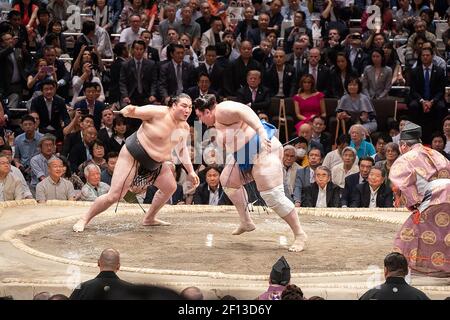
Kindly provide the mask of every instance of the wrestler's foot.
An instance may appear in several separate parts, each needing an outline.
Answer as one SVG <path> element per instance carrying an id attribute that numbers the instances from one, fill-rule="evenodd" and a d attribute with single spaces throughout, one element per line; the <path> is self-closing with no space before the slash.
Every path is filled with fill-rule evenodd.
<path id="1" fill-rule="evenodd" d="M 303 233 L 303 234 L 295 236 L 295 239 L 293 243 L 289 248 L 288 251 L 293 252 L 300 252 L 304 250 L 305 244 L 306 241 L 308 237 L 307 237 L 306 233 Z"/>
<path id="2" fill-rule="evenodd" d="M 73 231 L 78 233 L 79 232 L 83 232 L 87 223 L 84 219 L 79 219 L 75 225 L 73 227 Z"/>
<path id="3" fill-rule="evenodd" d="M 251 223 L 241 224 L 240 224 L 238 228 L 233 231 L 232 235 L 239 235 L 245 232 L 250 232 L 256 229 L 256 227 L 253 222 L 249 222 Z"/>
<path id="4" fill-rule="evenodd" d="M 171 225 L 171 223 L 161 220 L 154 218 L 156 219 L 148 220 L 144 220 L 142 224 L 144 226 L 167 226 Z"/>

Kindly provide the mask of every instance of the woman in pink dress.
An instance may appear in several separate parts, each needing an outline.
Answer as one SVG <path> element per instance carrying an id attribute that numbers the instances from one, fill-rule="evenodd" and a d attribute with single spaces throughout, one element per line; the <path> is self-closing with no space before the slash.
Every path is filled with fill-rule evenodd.
<path id="1" fill-rule="evenodd" d="M 315 87 L 315 81 L 313 76 L 309 74 L 302 76 L 299 82 L 299 90 L 298 94 L 293 97 L 295 112 L 297 119 L 301 121 L 294 125 L 298 134 L 300 128 L 303 124 L 311 121 L 314 116 L 319 115 L 325 118 L 326 114 L 324 95 L 322 92 L 318 92 Z"/>

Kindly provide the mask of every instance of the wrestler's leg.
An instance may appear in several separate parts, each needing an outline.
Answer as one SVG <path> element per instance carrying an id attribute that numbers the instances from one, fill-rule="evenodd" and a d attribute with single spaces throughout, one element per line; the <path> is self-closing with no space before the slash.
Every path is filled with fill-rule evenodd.
<path id="1" fill-rule="evenodd" d="M 143 220 L 143 226 L 161 226 L 170 225 L 170 223 L 157 219 L 156 220 L 156 215 L 160 209 L 164 206 L 176 190 L 177 187 L 173 172 L 171 168 L 172 164 L 163 163 L 160 173 L 155 181 L 154 185 L 159 189 L 155 194 L 151 205 L 148 211 Z"/>
<path id="2" fill-rule="evenodd" d="M 221 184 L 224 191 L 228 197 L 235 206 L 239 214 L 240 218 L 240 224 L 237 229 L 234 230 L 232 234 L 237 235 L 247 232 L 253 231 L 256 228 L 252 220 L 248 211 L 248 205 L 247 207 L 248 198 L 242 179 L 240 172 L 239 166 L 234 162 L 236 162 L 232 156 L 229 156 L 226 164 L 224 169 L 221 174 L 220 179 Z"/>
<path id="3" fill-rule="evenodd" d="M 72 227 L 75 232 L 82 232 L 87 224 L 89 223 L 92 218 L 109 208 L 114 203 L 120 200 L 127 192 L 135 176 L 136 166 L 135 160 L 131 155 L 124 145 L 121 150 L 115 167 L 111 183 L 111 187 L 108 193 L 97 198 L 91 206 L 86 214 Z"/>
<path id="4" fill-rule="evenodd" d="M 299 219 L 294 206 L 290 200 L 285 196 L 284 191 L 283 184 L 282 153 L 283 149 L 278 139 L 273 138 L 271 142 L 272 153 L 262 153 L 255 162 L 252 172 L 253 177 L 255 180 L 258 190 L 268 206 L 272 208 L 277 214 L 287 222 L 294 234 L 294 241 L 288 251 L 303 251 L 307 236 L 300 224 Z"/>

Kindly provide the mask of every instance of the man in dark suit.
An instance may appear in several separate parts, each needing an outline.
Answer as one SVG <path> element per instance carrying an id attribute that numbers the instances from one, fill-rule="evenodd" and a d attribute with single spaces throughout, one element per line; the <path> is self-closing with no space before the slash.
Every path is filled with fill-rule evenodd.
<path id="1" fill-rule="evenodd" d="M 57 94 L 62 97 L 68 97 L 69 93 L 69 89 L 71 85 L 71 77 L 70 73 L 65 66 L 64 61 L 57 59 L 56 54 L 56 48 L 50 45 L 44 47 L 42 53 L 43 51 L 43 57 L 46 61 L 48 66 L 53 66 L 56 71 L 56 75 L 57 79 L 56 79 L 58 86 L 57 90 Z"/>
<path id="2" fill-rule="evenodd" d="M 103 102 L 96 100 L 98 83 L 90 82 L 86 82 L 84 85 L 84 90 L 86 98 L 80 101 L 75 104 L 74 109 L 77 110 L 77 109 L 81 110 L 82 114 L 88 114 L 93 116 L 94 121 L 94 125 L 98 132 L 100 130 L 102 117 L 102 112 L 105 108 L 105 104 Z"/>
<path id="3" fill-rule="evenodd" d="M 39 114 L 40 121 L 39 132 L 44 133 L 50 133 L 55 135 L 59 140 L 63 140 L 63 127 L 60 122 L 63 122 L 65 128 L 70 122 L 70 118 L 66 108 L 65 101 L 60 97 L 56 95 L 56 91 L 57 83 L 53 80 L 44 80 L 42 83 L 42 90 L 43 94 L 33 99 L 31 103 L 31 111 Z"/>
<path id="4" fill-rule="evenodd" d="M 263 83 L 265 87 L 269 88 L 270 96 L 273 97 L 275 96 L 285 98 L 291 97 L 294 95 L 295 85 L 297 81 L 295 70 L 293 66 L 285 63 L 286 61 L 286 55 L 284 51 L 280 49 L 275 51 L 274 58 L 274 63 L 272 67 L 268 70 L 266 72 L 263 78 Z M 279 73 L 282 75 L 280 79 Z M 280 85 L 282 83 L 282 88 Z M 282 89 L 280 91 L 280 86 Z"/>
<path id="5" fill-rule="evenodd" d="M 409 272 L 407 259 L 401 253 L 393 252 L 387 255 L 384 260 L 384 275 L 387 282 L 369 290 L 361 296 L 360 300 L 430 300 L 423 292 L 409 285 L 405 280 L 405 278 Z"/>
<path id="6" fill-rule="evenodd" d="M 247 40 L 251 42 L 253 46 L 257 46 L 260 45 L 261 40 L 265 39 L 265 35 L 268 30 L 270 20 L 270 16 L 269 15 L 265 13 L 261 13 L 258 17 L 258 28 L 253 29 L 249 31 Z"/>
<path id="7" fill-rule="evenodd" d="M 385 183 L 386 173 L 384 169 L 376 167 L 372 167 L 369 174 L 368 179 L 367 178 L 368 183 L 362 183 L 357 185 L 356 188 L 352 194 L 351 200 L 350 207 L 365 208 L 388 208 L 393 207 L 393 194 L 391 189 L 387 187 Z"/>
<path id="8" fill-rule="evenodd" d="M 235 96 L 238 89 L 247 85 L 247 77 L 248 71 L 253 70 L 262 70 L 260 63 L 252 58 L 252 46 L 251 42 L 247 41 L 242 41 L 240 49 L 240 56 L 235 60 L 229 64 L 225 70 L 224 81 L 224 96 Z"/>
<path id="9" fill-rule="evenodd" d="M 77 145 L 82 143 L 82 139 L 81 132 L 86 128 L 94 126 L 94 119 L 92 115 L 86 114 L 85 115 L 81 115 L 81 121 L 79 122 L 80 130 L 75 132 L 73 132 L 65 136 L 64 142 L 63 145 L 63 149 L 61 153 L 63 156 L 67 157 L 70 151 Z"/>
<path id="10" fill-rule="evenodd" d="M 121 291 L 129 289 L 132 285 L 132 284 L 122 280 L 116 275 L 120 268 L 120 255 L 118 251 L 114 249 L 105 249 L 102 253 L 98 261 L 100 272 L 94 279 L 81 283 L 78 288 L 73 291 L 70 297 L 71 300 L 105 300 L 110 299 L 114 296 L 119 296 Z"/>
<path id="11" fill-rule="evenodd" d="M 17 108 L 22 96 L 22 91 L 25 85 L 25 68 L 30 60 L 30 56 L 20 48 L 15 48 L 13 34 L 9 32 L 0 34 L 0 63 L 2 67 L 2 71 L 0 74 L 0 95 L 3 98 L 8 98 L 8 109 Z"/>
<path id="12" fill-rule="evenodd" d="M 129 52 L 127 46 L 125 42 L 122 42 L 115 45 L 113 51 L 116 58 L 112 64 L 110 70 L 110 79 L 111 79 L 109 87 L 109 102 L 112 103 L 120 102 L 121 98 L 120 91 L 120 74 L 121 68 L 124 62 L 126 62 L 129 56 Z"/>
<path id="13" fill-rule="evenodd" d="M 214 166 L 210 166 L 205 169 L 206 182 L 199 185 L 196 190 L 193 197 L 193 204 L 208 205 L 231 205 L 232 203 L 224 192 L 220 184 L 220 170 Z"/>
<path id="14" fill-rule="evenodd" d="M 358 75 L 362 75 L 365 67 L 368 65 L 368 59 L 367 55 L 362 48 L 362 37 L 360 33 L 353 33 L 350 37 L 350 46 L 346 48 L 345 52 L 349 59 L 352 67 L 356 70 Z"/>
<path id="15" fill-rule="evenodd" d="M 316 148 L 311 148 L 308 152 L 307 156 L 308 158 L 309 165 L 306 167 L 298 169 L 296 173 L 293 198 L 295 206 L 298 207 L 303 206 L 302 201 L 304 198 L 303 194 L 305 189 L 310 186 L 314 176 L 314 172 L 320 165 L 322 161 L 322 154 L 320 149 Z"/>
<path id="16" fill-rule="evenodd" d="M 306 15 L 303 11 L 299 11 L 295 12 L 294 19 L 294 25 L 290 27 L 285 29 L 284 34 L 284 49 L 286 53 L 291 53 L 293 48 L 294 43 L 299 39 L 300 35 L 307 34 L 309 38 L 312 38 L 312 33 L 311 29 L 307 28 L 306 23 Z"/>
<path id="17" fill-rule="evenodd" d="M 93 127 L 86 127 L 82 132 L 82 139 L 81 143 L 76 144 L 69 152 L 68 159 L 70 166 L 72 172 L 78 172 L 79 165 L 89 159 L 92 159 L 92 156 L 90 152 L 90 149 L 97 137 L 97 130 Z"/>
<path id="18" fill-rule="evenodd" d="M 199 75 L 204 73 L 208 74 L 211 84 L 211 89 L 215 91 L 220 94 L 222 90 L 223 85 L 224 69 L 216 63 L 217 57 L 217 51 L 215 46 L 207 46 L 205 50 L 205 62 L 199 65 L 196 70 L 197 76 L 197 80 Z"/>
<path id="19" fill-rule="evenodd" d="M 304 36 L 301 36 L 299 40 L 296 41 L 293 45 L 293 52 L 288 55 L 286 63 L 293 66 L 295 71 L 295 74 L 297 79 L 297 83 L 299 78 L 301 74 L 301 73 L 307 64 L 308 62 L 308 43 L 307 41 L 303 41 Z"/>
<path id="20" fill-rule="evenodd" d="M 319 64 L 320 58 L 320 50 L 317 48 L 313 48 L 309 50 L 308 63 L 301 72 L 300 79 L 302 75 L 309 74 L 313 75 L 315 82 L 315 86 L 317 90 L 323 93 L 327 96 L 328 92 L 329 76 L 329 72 L 327 67 L 323 65 Z"/>
<path id="21" fill-rule="evenodd" d="M 192 101 L 193 101 L 199 97 L 203 97 L 207 94 L 212 94 L 218 97 L 218 93 L 211 88 L 211 82 L 209 77 L 207 73 L 202 73 L 198 74 L 198 79 L 197 86 L 190 87 L 190 88 L 186 90 L 186 94 L 187 94 L 191 97 Z M 194 120 L 197 118 L 195 113 L 193 112 L 192 112 L 189 117 L 187 121 L 190 126 L 194 126 Z"/>
<path id="22" fill-rule="evenodd" d="M 151 60 L 157 64 L 161 61 L 160 60 L 158 50 L 150 46 L 150 42 L 152 39 L 152 34 L 149 30 L 145 30 L 141 32 L 140 37 L 145 43 L 146 47 L 145 53 L 144 54 L 145 58 Z"/>
<path id="23" fill-rule="evenodd" d="M 323 166 L 318 166 L 314 172 L 314 180 L 316 181 L 309 186 L 305 188 L 302 194 L 302 207 L 322 207 L 320 208 L 328 207 L 340 207 L 340 199 L 341 189 L 336 185 L 331 182 L 331 171 L 327 167 Z"/>
<path id="24" fill-rule="evenodd" d="M 111 107 L 106 107 L 102 112 L 102 127 L 98 132 L 98 139 L 102 141 L 105 145 L 107 145 L 114 131 L 113 129 L 114 115 L 113 111 Z"/>
<path id="25" fill-rule="evenodd" d="M 256 114 L 268 116 L 271 101 L 270 96 L 269 89 L 261 85 L 261 72 L 257 70 L 249 70 L 247 77 L 247 86 L 240 88 L 237 92 L 237 101 L 247 105 L 251 108 Z"/>
<path id="26" fill-rule="evenodd" d="M 420 53 L 421 63 L 411 71 L 410 82 L 411 86 L 410 95 L 411 101 L 409 105 L 409 111 L 413 121 L 422 126 L 422 138 L 424 143 L 431 143 L 431 134 L 435 131 L 440 131 L 441 121 L 447 115 L 448 111 L 444 101 L 444 96 L 446 80 L 445 71 L 432 63 L 433 55 L 432 49 L 428 48 L 423 48 Z"/>
<path id="27" fill-rule="evenodd" d="M 351 203 L 353 193 L 355 192 L 357 186 L 361 183 L 366 183 L 369 175 L 370 170 L 374 165 L 374 159 L 371 157 L 364 157 L 359 159 L 359 172 L 350 175 L 345 178 L 345 183 L 344 188 L 341 199 L 341 203 L 342 207 L 349 207 Z"/>
<path id="28" fill-rule="evenodd" d="M 165 63 L 160 66 L 160 73 L 159 92 L 162 102 L 163 100 L 166 105 L 170 97 L 181 93 L 194 85 L 195 70 L 193 66 L 183 60 L 184 58 L 185 48 L 180 44 L 172 44 L 173 51 L 170 54 L 171 60 Z"/>

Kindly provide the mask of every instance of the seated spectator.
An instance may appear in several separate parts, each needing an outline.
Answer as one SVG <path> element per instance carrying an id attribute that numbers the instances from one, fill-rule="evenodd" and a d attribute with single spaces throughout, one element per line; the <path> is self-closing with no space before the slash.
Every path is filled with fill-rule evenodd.
<path id="1" fill-rule="evenodd" d="M 323 166 L 318 166 L 314 172 L 314 183 L 304 189 L 302 201 L 302 207 L 314 207 L 319 208 L 336 207 L 340 207 L 340 196 L 341 190 L 338 186 L 331 182 L 331 172 L 328 168 Z"/>
<path id="2" fill-rule="evenodd" d="M 444 149 L 447 143 L 446 136 L 440 132 L 437 132 L 432 135 L 431 146 L 431 148 L 439 152 L 445 156 L 449 161 L 450 159 L 450 154 L 444 151 Z"/>
<path id="3" fill-rule="evenodd" d="M 5 201 L 20 200 L 24 198 L 24 192 L 23 187 L 21 181 L 14 176 L 11 171 L 11 166 L 10 162 L 5 154 L 0 154 L 0 184 L 1 188 L 0 193 L 0 201 Z"/>
<path id="4" fill-rule="evenodd" d="M 34 70 L 28 75 L 27 80 L 27 87 L 33 94 L 32 98 L 42 94 L 41 88 L 43 80 L 52 80 L 57 81 L 56 70 L 53 66 L 48 66 L 47 62 L 44 58 L 39 58 L 36 62 Z"/>
<path id="5" fill-rule="evenodd" d="M 271 103 L 269 90 L 261 84 L 261 72 L 258 70 L 250 70 L 247 75 L 247 85 L 242 87 L 237 90 L 237 101 L 247 105 L 256 113 L 259 115 L 263 114 L 267 116 L 269 115 L 270 102 Z"/>
<path id="6" fill-rule="evenodd" d="M 357 71 L 353 68 L 351 63 L 347 55 L 343 52 L 338 52 L 336 55 L 336 61 L 334 66 L 330 69 L 330 73 L 329 98 L 334 98 L 339 99 L 348 92 L 345 85 L 347 81 L 351 78 L 358 77 Z"/>
<path id="7" fill-rule="evenodd" d="M 359 169 L 357 163 L 357 159 L 356 150 L 351 147 L 345 147 L 342 151 L 341 155 L 343 162 L 333 167 L 331 171 L 332 182 L 341 188 L 344 188 L 345 184 L 345 178 L 352 174 L 359 172 Z"/>
<path id="8" fill-rule="evenodd" d="M 337 138 L 336 142 L 337 146 L 336 149 L 326 154 L 322 165 L 323 165 L 330 169 L 330 170 L 335 166 L 342 163 L 343 162 L 342 157 L 342 150 L 350 144 L 350 137 L 346 134 L 342 134 Z"/>
<path id="9" fill-rule="evenodd" d="M 103 142 L 105 146 L 108 146 L 108 142 L 113 133 L 113 121 L 115 117 L 113 111 L 110 107 L 106 108 L 102 111 L 102 119 L 101 124 L 102 122 L 101 128 L 98 132 L 98 139 L 99 139 Z"/>
<path id="10" fill-rule="evenodd" d="M 304 137 L 300 136 L 296 141 L 294 145 L 294 146 L 296 153 L 296 163 L 300 165 L 300 167 L 306 167 L 310 164 L 309 163 L 307 155 L 308 146 L 308 142 Z"/>
<path id="11" fill-rule="evenodd" d="M 193 204 L 208 205 L 231 205 L 231 202 L 227 196 L 223 191 L 222 187 L 220 184 L 220 171 L 218 167 L 214 166 L 208 166 L 204 171 L 206 178 L 206 182 L 200 184 L 197 188 L 194 195 L 193 200 Z"/>
<path id="12" fill-rule="evenodd" d="M 61 154 L 67 157 L 70 152 L 77 144 L 82 143 L 82 132 L 89 127 L 94 127 L 94 119 L 92 115 L 86 114 L 82 114 L 82 110 L 76 110 L 72 122 L 63 130 L 69 129 L 66 132 L 72 131 L 66 135 L 64 140 L 63 149 Z"/>
<path id="13" fill-rule="evenodd" d="M 293 196 L 296 176 L 297 170 L 301 168 L 300 165 L 295 162 L 296 158 L 296 148 L 291 145 L 287 145 L 282 149 L 284 149 L 283 154 L 283 165 L 284 181 L 285 193 L 287 197 L 293 201 Z"/>
<path id="14" fill-rule="evenodd" d="M 206 73 L 199 73 L 198 78 L 197 85 L 186 90 L 186 94 L 187 94 L 191 97 L 192 101 L 193 101 L 199 97 L 203 97 L 207 94 L 212 94 L 216 96 L 217 98 L 218 94 L 218 93 L 212 89 L 211 88 L 211 81 L 210 76 Z M 196 118 L 195 112 L 192 112 L 189 117 L 187 121 L 190 126 L 193 126 Z"/>
<path id="15" fill-rule="evenodd" d="M 357 78 L 350 78 L 346 84 L 347 92 L 339 101 L 336 111 L 336 116 L 337 120 L 342 120 L 346 122 L 348 127 L 353 124 L 360 124 L 369 131 L 369 133 L 376 131 L 377 129 L 376 115 L 375 110 L 369 98 L 361 92 L 362 90 L 362 82 Z"/>
<path id="16" fill-rule="evenodd" d="M 392 78 L 393 76 L 391 68 L 385 65 L 385 59 L 384 52 L 380 49 L 374 49 L 370 56 L 370 65 L 365 68 L 362 78 L 362 82 L 363 86 L 362 93 L 369 97 L 371 100 L 386 98 L 390 90 L 392 83 Z"/>
<path id="17" fill-rule="evenodd" d="M 7 156 L 8 159 L 11 165 L 10 168 L 11 168 L 11 172 L 15 178 L 19 180 L 21 182 L 23 189 L 23 198 L 28 199 L 32 199 L 33 197 L 27 182 L 29 179 L 28 175 L 27 177 L 27 181 L 21 171 L 13 165 L 13 161 L 12 157 L 13 153 L 12 147 L 8 145 L 4 145 L 0 147 L 0 153 Z"/>
<path id="18" fill-rule="evenodd" d="M 81 191 L 82 188 L 84 184 L 83 182 L 78 175 L 74 173 L 70 170 L 70 166 L 68 162 L 66 157 L 65 157 L 61 155 L 58 157 L 63 163 L 63 175 L 62 177 L 69 181 L 73 184 L 75 190 L 80 191 Z M 77 201 L 79 197 L 81 192 L 77 192 Z"/>
<path id="19" fill-rule="evenodd" d="M 386 176 L 386 172 L 381 168 L 376 167 L 372 167 L 368 176 L 367 183 L 362 183 L 357 185 L 351 197 L 350 207 L 363 208 L 361 207 L 370 208 L 388 208 L 393 207 L 393 194 L 391 189 L 386 186 L 385 182 Z"/>
<path id="20" fill-rule="evenodd" d="M 405 280 L 405 278 L 408 274 L 408 263 L 406 258 L 401 253 L 394 252 L 387 255 L 384 260 L 384 275 L 386 282 L 364 293 L 359 300 L 431 300 L 423 292 L 409 285 Z"/>
<path id="21" fill-rule="evenodd" d="M 281 295 L 281 300 L 305 300 L 303 293 L 300 287 L 297 286 L 293 284 L 290 284 L 286 286 Z"/>
<path id="22" fill-rule="evenodd" d="M 364 157 L 359 159 L 359 164 L 358 162 L 359 169 L 359 173 L 355 173 L 345 178 L 345 184 L 341 199 L 341 203 L 342 207 L 348 207 L 351 202 L 351 197 L 355 190 L 357 185 L 361 183 L 366 182 L 369 175 L 370 169 L 374 166 L 374 162 L 373 158 L 369 157 Z"/>
<path id="23" fill-rule="evenodd" d="M 302 137 L 306 139 L 307 143 L 307 149 L 308 151 L 312 149 L 312 148 L 316 148 L 320 150 L 322 157 L 324 154 L 324 149 L 321 143 L 317 142 L 318 141 L 313 140 L 313 128 L 311 124 L 309 123 L 304 123 L 300 128 L 298 132 L 299 137 Z"/>
<path id="24" fill-rule="evenodd" d="M 209 29 L 202 33 L 201 40 L 201 52 L 203 56 L 206 52 L 206 48 L 209 46 L 214 46 L 218 43 L 222 42 L 223 40 L 223 28 L 224 30 L 223 22 L 219 19 L 212 19 L 210 23 L 210 27 Z"/>
<path id="25" fill-rule="evenodd" d="M 114 170 L 118 157 L 118 153 L 116 152 L 109 152 L 106 156 L 106 161 L 107 167 L 102 170 L 101 177 L 101 181 L 109 185 L 111 185 L 111 181 Z"/>
<path id="26" fill-rule="evenodd" d="M 395 161 L 400 155 L 400 152 L 399 147 L 396 143 L 390 142 L 388 143 L 387 143 L 384 149 L 385 149 L 386 160 L 381 161 L 376 163 L 375 167 L 381 168 L 386 172 L 386 176 L 385 183 L 388 188 L 391 188 L 391 185 L 389 177 L 390 168 Z"/>
<path id="27" fill-rule="evenodd" d="M 97 137 L 97 132 L 95 127 L 86 127 L 82 132 L 82 141 L 74 146 L 70 151 L 68 155 L 68 160 L 70 164 L 72 172 L 77 172 L 79 165 L 86 161 L 92 159 L 91 148 Z"/>
<path id="28" fill-rule="evenodd" d="M 322 158 L 321 152 L 318 148 L 313 148 L 307 153 L 309 163 L 310 164 L 306 167 L 298 169 L 296 175 L 294 189 L 294 203 L 296 207 L 302 206 L 302 199 L 304 198 L 303 194 L 304 190 L 314 182 L 314 173 L 316 168 L 320 166 Z"/>
<path id="29" fill-rule="evenodd" d="M 151 32 L 147 30 L 142 31 L 140 37 L 145 43 L 146 47 L 144 55 L 144 58 L 147 59 L 151 60 L 156 63 L 159 63 L 160 60 L 159 55 L 158 49 L 154 48 L 151 46 L 152 36 L 152 32 Z"/>
<path id="30" fill-rule="evenodd" d="M 299 82 L 299 90 L 297 94 L 293 98 L 296 116 L 299 121 L 294 125 L 298 133 L 302 125 L 308 123 L 312 121 L 313 117 L 318 115 L 322 117 L 326 117 L 326 113 L 324 95 L 323 93 L 316 90 L 314 77 L 309 74 L 302 76 Z"/>
<path id="31" fill-rule="evenodd" d="M 48 200 L 76 200 L 76 194 L 72 183 L 69 181 L 63 178 L 64 173 L 63 164 L 62 160 L 58 158 L 53 158 L 48 161 L 48 174 L 50 175 L 37 184 L 36 189 L 36 200 L 40 203 L 44 203 Z"/>
<path id="32" fill-rule="evenodd" d="M 84 179 L 84 175 L 82 174 L 84 170 L 84 169 L 88 164 L 93 163 L 100 167 L 102 171 L 107 168 L 107 162 L 105 159 L 105 147 L 102 141 L 98 139 L 96 139 L 90 147 L 89 152 L 92 157 L 92 159 L 87 160 L 81 164 L 78 168 L 78 172 L 80 173 L 80 178 Z"/>
<path id="33" fill-rule="evenodd" d="M 107 194 L 110 188 L 110 186 L 100 181 L 100 176 L 101 172 L 99 167 L 94 164 L 89 164 L 84 170 L 84 175 L 86 179 L 86 183 L 81 190 L 81 195 L 80 200 L 85 201 L 94 201 L 98 197 L 102 195 Z"/>
<path id="34" fill-rule="evenodd" d="M 113 131 L 114 131 L 112 135 L 108 141 L 107 148 L 108 152 L 115 152 L 119 153 L 122 147 L 125 143 L 125 139 L 127 138 L 127 119 L 121 115 L 119 115 L 114 118 L 113 123 Z"/>
<path id="35" fill-rule="evenodd" d="M 392 138 L 388 135 L 382 133 L 377 136 L 375 146 L 376 152 L 377 153 L 372 156 L 374 159 L 375 163 L 382 161 L 386 159 L 385 152 L 385 147 L 387 143 L 392 142 Z"/>
<path id="36" fill-rule="evenodd" d="M 84 85 L 84 92 L 86 99 L 80 101 L 75 104 L 74 109 L 76 110 L 80 109 L 82 114 L 88 114 L 94 117 L 94 124 L 97 130 L 101 130 L 100 129 L 102 118 L 102 113 L 105 107 L 105 105 L 103 102 L 96 100 L 97 92 L 97 88 L 98 84 L 91 82 L 86 82 Z"/>
<path id="37" fill-rule="evenodd" d="M 280 49 L 277 49 L 274 54 L 274 63 L 270 69 L 266 70 L 265 74 L 263 78 L 263 82 L 264 86 L 268 88 L 270 92 L 270 96 L 273 97 L 288 98 L 293 96 L 295 92 L 296 80 L 296 72 L 294 67 L 290 64 L 286 64 L 286 55 L 284 51 Z"/>
<path id="38" fill-rule="evenodd" d="M 191 44 L 192 44 L 191 37 L 190 35 L 185 33 L 181 33 L 180 36 L 180 43 L 184 48 L 184 54 L 183 61 L 194 68 L 197 68 L 199 65 L 199 58 Z"/>
<path id="39" fill-rule="evenodd" d="M 291 276 L 290 267 L 283 255 L 273 266 L 270 274 L 269 281 L 269 287 L 267 291 L 258 296 L 257 300 L 281 300 L 281 296 L 286 286 L 290 284 Z"/>
<path id="40" fill-rule="evenodd" d="M 54 156 L 56 147 L 55 143 L 56 139 L 53 135 L 49 134 L 45 134 L 39 142 L 40 153 L 35 156 L 30 160 L 31 175 L 31 182 L 30 187 L 32 191 L 35 190 L 37 183 L 41 181 L 48 176 L 48 161 Z"/>
<path id="41" fill-rule="evenodd" d="M 116 294 L 121 291 L 133 285 L 122 280 L 117 276 L 117 273 L 120 269 L 120 253 L 115 249 L 105 249 L 102 253 L 98 261 L 98 265 L 100 272 L 94 279 L 81 283 L 72 293 L 70 297 L 71 300 L 105 300 L 110 299 L 112 295 Z M 104 290 L 107 286 L 108 290 Z"/>
<path id="42" fill-rule="evenodd" d="M 83 100 L 85 97 L 85 84 L 91 82 L 99 84 L 101 89 L 101 93 L 99 98 L 96 99 L 102 102 L 105 101 L 105 96 L 102 84 L 100 78 L 93 73 L 98 70 L 99 66 L 94 64 L 92 61 L 82 63 L 82 67 L 79 72 L 76 73 L 72 79 L 73 98 L 70 105 L 75 106 L 77 102 Z"/>
<path id="43" fill-rule="evenodd" d="M 186 300 L 204 300 L 204 297 L 202 291 L 197 287 L 188 287 L 184 289 L 183 289 L 180 294 L 182 298 L 183 298 Z"/>
<path id="44" fill-rule="evenodd" d="M 328 154 L 331 150 L 332 146 L 331 137 L 330 133 L 325 131 L 326 127 L 326 123 L 325 118 L 324 118 L 320 116 L 314 116 L 312 119 L 312 130 L 313 128 L 312 137 L 312 141 L 314 141 L 320 144 L 323 148 L 324 154 Z"/>
<path id="45" fill-rule="evenodd" d="M 14 163 L 17 169 L 21 170 L 24 175 L 28 177 L 31 173 L 30 162 L 31 158 L 39 153 L 38 145 L 41 138 L 42 138 L 43 134 L 36 132 L 36 126 L 35 119 L 30 115 L 26 115 L 22 117 L 21 127 L 24 132 L 16 137 L 14 144 L 15 148 L 14 159 Z"/>
<path id="46" fill-rule="evenodd" d="M 357 152 L 357 156 L 360 158 L 367 156 L 373 156 L 376 152 L 376 151 L 372 143 L 365 141 L 367 132 L 363 126 L 359 124 L 355 124 L 350 128 L 349 132 L 351 140 L 350 146 L 354 148 Z"/>

